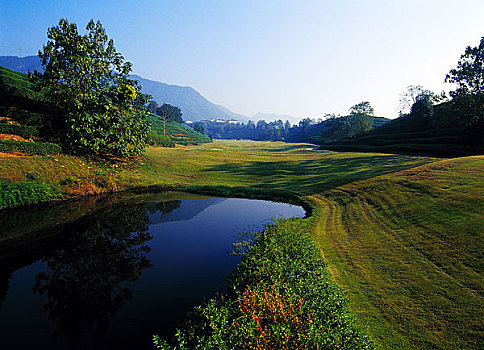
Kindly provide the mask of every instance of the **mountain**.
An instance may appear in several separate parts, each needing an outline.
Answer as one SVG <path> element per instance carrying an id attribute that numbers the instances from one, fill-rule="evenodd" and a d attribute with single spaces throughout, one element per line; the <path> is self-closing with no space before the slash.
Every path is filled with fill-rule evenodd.
<path id="1" fill-rule="evenodd" d="M 246 116 L 234 113 L 225 107 L 214 104 L 205 98 L 193 88 L 168 84 L 143 78 L 137 75 L 131 75 L 130 78 L 138 81 L 143 88 L 142 91 L 153 96 L 153 99 L 159 103 L 167 103 L 178 107 L 181 109 L 184 120 L 196 121 L 206 119 L 226 119 L 224 120 L 234 119 L 243 122 L 249 120 Z M 38 57 L 34 56 L 19 57 L 15 56 L 0 56 L 0 65 L 12 70 L 23 73 L 32 72 L 36 69 L 41 72 L 43 70 Z"/>
<path id="2" fill-rule="evenodd" d="M 44 71 L 43 70 L 40 59 L 36 56 L 16 57 L 18 56 L 0 56 L 0 66 L 19 72 L 24 73 L 32 72 L 36 69 L 40 72 Z"/>
<path id="3" fill-rule="evenodd" d="M 298 125 L 299 121 L 303 118 L 286 115 L 281 115 L 270 113 L 263 113 L 259 112 L 250 118 L 249 119 L 256 122 L 259 120 L 265 120 L 266 122 L 270 122 L 278 120 L 281 120 L 285 122 L 287 119 L 293 125 Z"/>
<path id="4" fill-rule="evenodd" d="M 167 103 L 181 108 L 183 119 L 186 120 L 197 121 L 207 119 L 222 119 L 226 120 L 233 119 L 243 122 L 247 121 L 247 117 L 232 112 L 226 108 L 212 103 L 191 87 L 184 87 L 175 85 L 171 85 L 164 83 L 147 79 L 133 74 L 130 78 L 138 81 L 143 88 L 142 92 L 152 95 L 154 100 L 159 103 Z"/>

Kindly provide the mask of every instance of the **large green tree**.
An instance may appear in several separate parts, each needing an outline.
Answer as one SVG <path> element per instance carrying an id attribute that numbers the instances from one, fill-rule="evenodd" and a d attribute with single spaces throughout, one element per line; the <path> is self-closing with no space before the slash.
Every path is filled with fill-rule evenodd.
<path id="1" fill-rule="evenodd" d="M 468 46 L 458 62 L 457 67 L 450 70 L 446 77 L 445 81 L 456 84 L 456 90 L 449 92 L 453 99 L 450 103 L 452 117 L 456 125 L 463 126 L 471 126 L 482 129 L 481 133 L 482 137 L 481 142 L 484 143 L 484 37 L 482 37 L 478 46 L 474 47 Z"/>
<path id="2" fill-rule="evenodd" d="M 156 109 L 156 114 L 160 116 L 163 122 L 163 134 L 166 135 L 166 122 L 172 121 L 173 122 L 179 123 L 183 123 L 181 108 L 165 103 L 164 102 L 161 106 Z"/>
<path id="3" fill-rule="evenodd" d="M 90 20 L 86 27 L 86 33 L 82 35 L 78 32 L 77 25 L 62 18 L 57 25 L 48 29 L 47 35 L 49 40 L 39 53 L 45 73 L 35 73 L 33 79 L 53 108 L 55 117 L 53 132 L 68 150 L 80 153 L 96 154 L 100 156 L 128 156 L 142 153 L 147 139 L 149 125 L 146 119 L 147 110 L 145 106 L 150 96 L 140 93 L 141 88 L 137 82 L 128 78 L 132 65 L 124 60 L 123 56 L 115 50 L 113 40 L 109 39 L 101 23 Z"/>
<path id="4" fill-rule="evenodd" d="M 448 82 L 457 84 L 457 89 L 449 94 L 453 97 L 458 97 L 464 95 L 484 95 L 484 37 L 482 37 L 478 46 L 474 47 L 468 46 L 458 62 L 457 68 L 451 69 L 447 75 L 445 81 Z"/>

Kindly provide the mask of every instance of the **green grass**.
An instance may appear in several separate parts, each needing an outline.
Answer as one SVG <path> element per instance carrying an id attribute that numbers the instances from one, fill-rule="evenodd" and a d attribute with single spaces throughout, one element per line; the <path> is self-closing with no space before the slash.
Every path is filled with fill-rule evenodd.
<path id="1" fill-rule="evenodd" d="M 36 203 L 61 197 L 59 189 L 51 185 L 39 182 L 31 182 L 14 183 L 0 182 L 0 208 L 11 207 Z"/>
<path id="2" fill-rule="evenodd" d="M 441 161 L 404 171 L 346 185 L 317 196 L 322 214 L 316 229 L 316 240 L 322 248 L 338 283 L 346 288 L 350 295 L 351 307 L 369 327 L 369 333 L 383 348 L 444 349 L 480 349 L 483 344 L 484 285 L 483 268 L 484 241 L 482 235 L 482 228 L 484 216 L 484 185 L 482 178 L 484 167 L 484 157 L 479 156 Z"/>
<path id="3" fill-rule="evenodd" d="M 148 149 L 146 157 L 134 163 L 101 164 L 70 156 L 49 156 L 0 159 L 0 175 L 3 181 L 16 182 L 36 181 L 58 186 L 65 195 L 76 185 L 92 183 L 106 190 L 114 183 L 116 190 L 144 186 L 158 188 L 186 188 L 255 195 L 297 197 L 310 204 L 313 215 L 307 219 L 315 241 L 328 261 L 334 280 L 346 289 L 350 297 L 350 307 L 373 339 L 385 349 L 443 349 L 454 348 L 481 349 L 483 342 L 483 250 L 482 230 L 484 201 L 484 156 L 449 159 L 382 154 L 309 151 L 307 144 L 287 144 L 279 142 L 218 141 L 208 144 L 170 148 L 154 147 Z"/>
<path id="4" fill-rule="evenodd" d="M 185 125 L 173 122 L 167 122 L 164 124 L 160 117 L 155 114 L 150 114 L 148 118 L 151 124 L 151 128 L 154 133 L 161 135 L 165 135 L 170 137 L 173 142 L 180 145 L 193 145 L 203 143 L 208 143 L 212 141 L 205 135 L 199 133 L 195 131 L 191 128 Z"/>
<path id="5" fill-rule="evenodd" d="M 0 152 L 21 152 L 40 155 L 57 154 L 62 153 L 62 148 L 58 144 L 45 142 L 30 142 L 20 141 L 0 140 Z"/>

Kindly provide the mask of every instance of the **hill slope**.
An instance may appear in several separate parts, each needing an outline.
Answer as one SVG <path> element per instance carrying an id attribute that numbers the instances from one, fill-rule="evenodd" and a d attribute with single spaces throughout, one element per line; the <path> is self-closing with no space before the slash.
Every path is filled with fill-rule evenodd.
<path id="1" fill-rule="evenodd" d="M 152 95 L 154 100 L 159 103 L 167 103 L 178 107 L 181 109 L 184 120 L 196 121 L 206 119 L 235 119 L 239 121 L 246 121 L 247 117 L 232 112 L 224 107 L 214 104 L 206 99 L 197 91 L 190 87 L 184 87 L 175 85 L 171 85 L 164 83 L 143 78 L 133 74 L 130 78 L 138 81 L 143 88 L 142 92 Z"/>
<path id="2" fill-rule="evenodd" d="M 448 156 L 455 157 L 478 154 L 482 154 L 484 150 L 482 143 L 479 142 L 482 134 L 482 126 L 466 127 L 436 127 L 414 128 L 412 117 L 400 117 L 363 135 L 351 138 L 344 138 L 331 143 L 321 144 L 322 149 L 349 151 L 377 152 L 411 154 L 416 154 L 438 156 Z"/>

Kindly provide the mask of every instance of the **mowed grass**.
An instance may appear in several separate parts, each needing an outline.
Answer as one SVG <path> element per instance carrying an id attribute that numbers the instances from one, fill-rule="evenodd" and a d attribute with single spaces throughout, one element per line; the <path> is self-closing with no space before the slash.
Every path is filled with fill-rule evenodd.
<path id="1" fill-rule="evenodd" d="M 319 204 L 321 210 L 315 230 L 316 240 L 323 251 L 337 282 L 349 291 L 351 308 L 359 315 L 361 321 L 369 326 L 368 332 L 383 348 L 404 349 L 482 349 L 484 337 L 484 291 L 483 262 L 484 242 L 483 238 L 484 208 L 484 155 L 440 161 L 415 168 L 345 185 L 313 197 Z"/>
<path id="2" fill-rule="evenodd" d="M 38 181 L 57 184 L 62 191 L 74 188 L 81 183 L 109 183 L 116 189 L 155 185 L 164 187 L 205 186 L 227 186 L 248 187 L 268 191 L 283 191 L 310 201 L 313 207 L 312 222 L 314 240 L 321 248 L 336 281 L 346 289 L 350 297 L 350 306 L 373 339 L 384 348 L 444 349 L 455 348 L 482 349 L 483 332 L 483 244 L 482 233 L 484 197 L 483 187 L 484 157 L 480 156 L 444 160 L 435 158 L 385 154 L 347 153 L 312 151 L 308 144 L 289 144 L 278 142 L 216 141 L 209 144 L 171 148 L 148 148 L 146 157 L 135 164 L 102 165 L 70 156 L 5 158 L 0 160 L 0 175 L 4 181 Z"/>

